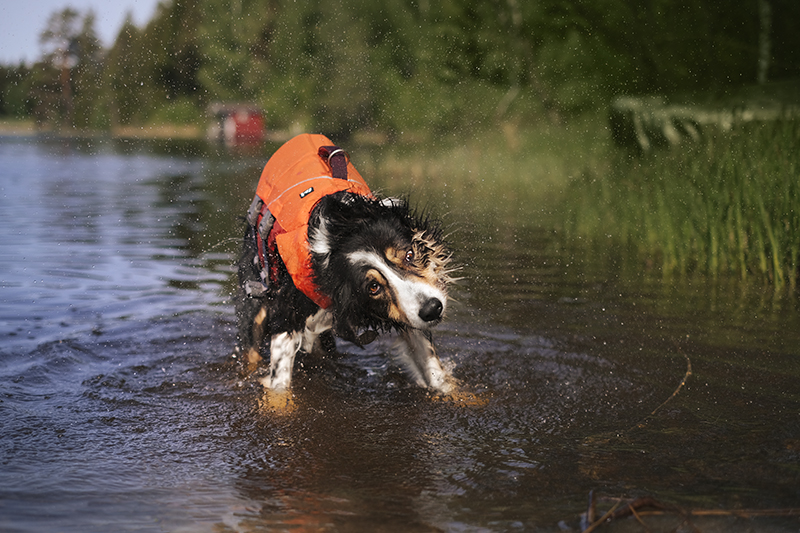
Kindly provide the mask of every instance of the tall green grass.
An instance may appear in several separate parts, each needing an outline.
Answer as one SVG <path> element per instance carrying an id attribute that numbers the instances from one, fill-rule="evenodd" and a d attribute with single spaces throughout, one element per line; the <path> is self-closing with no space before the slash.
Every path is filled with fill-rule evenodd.
<path id="1" fill-rule="evenodd" d="M 461 133 L 407 144 L 393 144 L 367 151 L 354 150 L 354 162 L 364 175 L 370 175 L 371 186 L 392 194 L 409 192 L 419 202 L 431 204 L 435 212 L 477 220 L 486 220 L 509 227 L 524 225 L 550 225 L 559 219 L 558 207 L 570 182 L 578 178 L 585 168 L 607 169 L 610 140 L 605 122 L 593 116 L 575 118 L 560 126 L 541 121 L 534 124 L 500 123 Z"/>
<path id="2" fill-rule="evenodd" d="M 800 271 L 800 123 L 787 121 L 770 124 L 752 124 L 741 126 L 732 131 L 710 135 L 700 143 L 637 156 L 619 153 L 614 158 L 610 171 L 600 174 L 588 171 L 567 191 L 568 227 L 573 234 L 595 240 L 612 240 L 632 247 L 668 275 L 701 272 L 713 277 L 733 274 L 744 279 L 766 278 L 777 288 L 796 288 Z"/>

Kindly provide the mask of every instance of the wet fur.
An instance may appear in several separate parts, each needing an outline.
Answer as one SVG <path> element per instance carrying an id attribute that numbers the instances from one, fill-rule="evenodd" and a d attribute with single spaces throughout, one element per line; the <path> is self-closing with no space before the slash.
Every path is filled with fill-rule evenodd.
<path id="1" fill-rule="evenodd" d="M 309 222 L 309 238 L 312 268 L 317 286 L 333 303 L 324 311 L 296 288 L 282 261 L 278 258 L 278 279 L 262 297 L 248 297 L 243 288 L 246 283 L 260 280 L 255 227 L 248 225 L 245 233 L 243 251 L 238 267 L 240 286 L 237 308 L 239 327 L 237 351 L 248 371 L 255 370 L 265 354 L 270 353 L 270 374 L 261 381 L 266 387 L 277 389 L 289 388 L 292 367 L 296 353 L 314 350 L 333 351 L 336 347 L 331 334 L 357 344 L 371 340 L 369 332 L 399 331 L 398 340 L 394 348 L 394 355 L 418 385 L 441 391 L 450 389 L 449 378 L 442 368 L 433 345 L 430 329 L 442 319 L 446 307 L 450 254 L 443 242 L 440 227 L 428 218 L 412 212 L 404 201 L 378 199 L 343 192 L 325 197 L 314 207 Z M 434 300 L 441 300 L 441 317 L 437 306 Z"/>

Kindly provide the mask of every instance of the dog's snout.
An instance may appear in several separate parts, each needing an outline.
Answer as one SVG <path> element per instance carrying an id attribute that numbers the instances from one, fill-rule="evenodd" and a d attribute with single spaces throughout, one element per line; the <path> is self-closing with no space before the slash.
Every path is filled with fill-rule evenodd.
<path id="1" fill-rule="evenodd" d="M 437 320 L 441 318 L 443 310 L 443 303 L 437 298 L 433 297 L 425 301 L 419 312 L 419 316 L 424 322 L 429 322 Z"/>

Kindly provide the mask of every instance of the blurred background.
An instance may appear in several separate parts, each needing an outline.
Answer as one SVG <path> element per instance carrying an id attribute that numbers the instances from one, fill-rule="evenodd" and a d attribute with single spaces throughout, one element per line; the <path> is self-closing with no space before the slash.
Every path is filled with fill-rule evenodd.
<path id="1" fill-rule="evenodd" d="M 0 113 L 5 118 L 33 119 L 39 128 L 112 129 L 132 125 L 197 125 L 204 120 L 208 105 L 216 101 L 249 101 L 264 108 L 270 128 L 324 131 L 340 139 L 362 131 L 392 138 L 429 138 L 458 130 L 466 138 L 500 123 L 560 122 L 607 107 L 617 95 L 668 94 L 696 91 L 720 95 L 746 86 L 800 77 L 800 37 L 795 30 L 800 14 L 800 5 L 788 0 L 669 2 L 633 2 L 626 0 L 583 2 L 496 0 L 398 1 L 287 2 L 268 0 L 183 0 L 160 2 L 147 22 L 137 24 L 130 12 L 110 46 L 101 45 L 95 11 L 66 7 L 54 10 L 38 30 L 40 56 L 20 64 L 5 64 L 0 71 Z"/>

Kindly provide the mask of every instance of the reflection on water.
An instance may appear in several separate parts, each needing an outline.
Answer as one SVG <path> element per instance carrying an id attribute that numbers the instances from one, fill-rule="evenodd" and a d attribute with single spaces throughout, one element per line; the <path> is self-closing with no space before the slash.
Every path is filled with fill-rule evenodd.
<path id="1" fill-rule="evenodd" d="M 800 324 L 796 299 L 772 301 L 769 290 L 696 280 L 665 282 L 633 265 L 617 264 L 606 255 L 575 249 L 515 211 L 513 229 L 470 219 L 470 205 L 445 206 L 454 227 L 453 245 L 465 267 L 451 315 L 437 334 L 441 354 L 462 384 L 461 396 L 440 399 L 415 389 L 385 357 L 392 339 L 382 338 L 363 350 L 342 343 L 339 358 L 300 360 L 291 401 L 267 396 L 255 382 L 242 381 L 228 360 L 235 324 L 229 298 L 240 216 L 250 202 L 264 157 L 162 153 L 141 147 L 88 146 L 4 139 L 0 141 L 0 277 L 0 425 L 0 531 L 202 531 L 301 530 L 494 531 L 575 528 L 590 491 L 621 498 L 648 495 L 691 508 L 791 508 L 800 498 Z M 743 530 L 754 527 L 796 532 L 797 518 L 703 521 L 702 531 Z M 693 370 L 680 392 L 664 404 L 686 376 L 688 357 Z"/>

